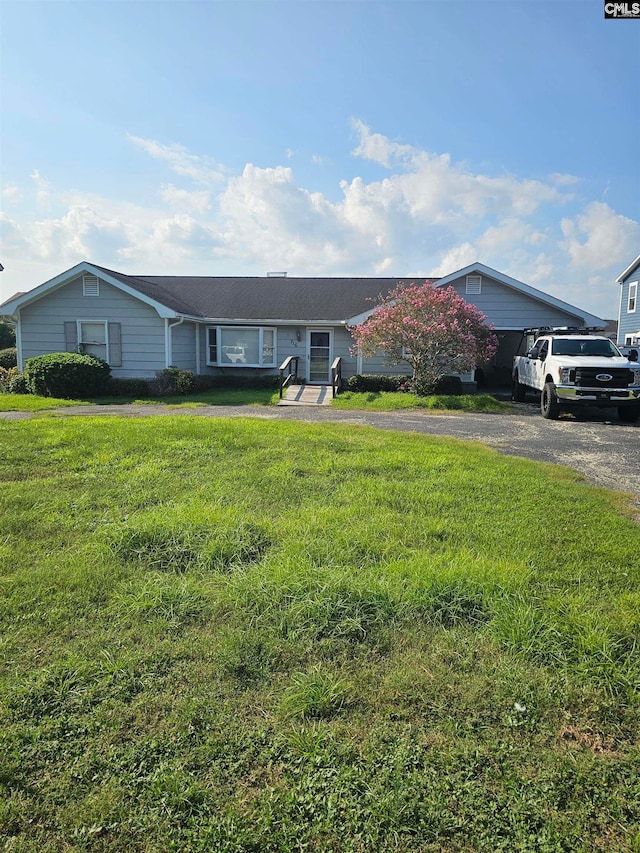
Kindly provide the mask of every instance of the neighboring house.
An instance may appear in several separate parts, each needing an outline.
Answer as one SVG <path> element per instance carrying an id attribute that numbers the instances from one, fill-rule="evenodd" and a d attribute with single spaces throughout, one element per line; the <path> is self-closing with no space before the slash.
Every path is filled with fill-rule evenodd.
<path id="1" fill-rule="evenodd" d="M 635 259 L 621 274 L 616 280 L 621 285 L 618 324 L 618 336 L 617 341 L 619 345 L 640 345 L 640 254 Z"/>
<path id="2" fill-rule="evenodd" d="M 132 276 L 83 262 L 49 281 L 0 305 L 0 315 L 9 316 L 16 324 L 19 367 L 30 357 L 57 351 L 83 351 L 98 355 L 111 365 L 113 377 L 154 377 L 160 370 L 173 365 L 202 374 L 230 373 L 239 375 L 276 373 L 287 356 L 300 356 L 300 377 L 311 383 L 328 383 L 333 358 L 343 358 L 343 374 L 404 372 L 402 366 L 387 366 L 383 356 L 365 359 L 351 352 L 353 342 L 348 327 L 364 320 L 375 309 L 376 301 L 403 281 L 411 282 L 420 278 L 293 278 L 283 274 L 260 277 Z M 501 344 L 491 365 L 484 366 L 487 380 L 509 382 L 512 359 L 526 326 L 604 325 L 600 319 L 477 262 L 436 281 L 438 286 L 450 286 L 485 313 L 495 327 Z"/>

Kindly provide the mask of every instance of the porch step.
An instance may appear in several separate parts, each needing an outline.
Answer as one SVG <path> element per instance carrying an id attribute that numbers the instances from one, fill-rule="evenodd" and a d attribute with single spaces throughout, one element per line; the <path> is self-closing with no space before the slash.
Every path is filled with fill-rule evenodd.
<path id="1" fill-rule="evenodd" d="M 325 405 L 331 405 L 332 395 L 332 390 L 330 385 L 294 385 L 287 388 L 283 397 L 278 403 L 279 406 L 302 406 Z"/>

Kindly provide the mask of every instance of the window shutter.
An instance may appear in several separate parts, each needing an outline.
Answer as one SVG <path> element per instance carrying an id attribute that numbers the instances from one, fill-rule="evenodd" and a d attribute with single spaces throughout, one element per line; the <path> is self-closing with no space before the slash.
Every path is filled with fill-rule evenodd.
<path id="1" fill-rule="evenodd" d="M 78 344 L 77 331 L 77 325 L 75 321 L 64 321 L 65 349 L 66 352 L 76 352 Z"/>
<path id="2" fill-rule="evenodd" d="M 108 322 L 109 354 L 109 363 L 111 367 L 122 367 L 121 337 L 121 324 L 118 322 Z"/>

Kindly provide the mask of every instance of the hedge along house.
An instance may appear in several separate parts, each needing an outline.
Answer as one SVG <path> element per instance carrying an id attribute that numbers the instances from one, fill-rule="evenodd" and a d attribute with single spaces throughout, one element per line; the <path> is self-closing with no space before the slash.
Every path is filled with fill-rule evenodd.
<path id="1" fill-rule="evenodd" d="M 300 377 L 310 383 L 329 383 L 332 360 L 341 356 L 343 378 L 358 373 L 409 373 L 408 363 L 389 367 L 382 355 L 364 360 L 352 351 L 353 341 L 348 328 L 361 322 L 374 310 L 377 300 L 401 283 L 422 278 L 296 278 L 282 274 L 254 277 L 133 276 L 83 262 L 47 282 L 0 305 L 0 314 L 15 321 L 19 368 L 32 356 L 61 351 L 82 351 L 98 355 L 110 364 L 113 376 L 150 378 L 166 367 L 175 366 L 201 374 L 265 375 L 277 373 L 280 364 L 289 356 L 300 356 Z M 509 382 L 512 357 L 521 341 L 524 326 L 603 324 L 600 319 L 477 262 L 436 281 L 436 286 L 450 286 L 485 313 L 496 329 L 501 344 L 492 364 L 484 367 L 488 380 Z"/>
<path id="2" fill-rule="evenodd" d="M 616 280 L 621 285 L 618 321 L 618 337 L 617 341 L 619 345 L 640 345 L 640 254 L 635 259 L 621 274 Z"/>

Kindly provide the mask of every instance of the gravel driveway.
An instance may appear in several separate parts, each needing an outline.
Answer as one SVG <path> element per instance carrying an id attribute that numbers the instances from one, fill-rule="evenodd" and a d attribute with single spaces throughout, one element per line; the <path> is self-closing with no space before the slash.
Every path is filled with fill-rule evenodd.
<path id="1" fill-rule="evenodd" d="M 552 421 L 542 419 L 537 404 L 514 404 L 516 413 L 512 415 L 456 413 L 436 414 L 421 411 L 378 413 L 362 411 L 342 411 L 323 406 L 293 407 L 214 406 L 191 409 L 172 409 L 165 406 L 147 405 L 83 406 L 56 410 L 56 416 L 109 415 L 132 416 L 173 415 L 196 415 L 206 417 L 256 417 L 268 419 L 297 420 L 311 423 L 336 422 L 450 437 L 483 442 L 506 454 L 526 457 L 534 460 L 569 465 L 595 484 L 635 495 L 634 502 L 640 508 L 640 424 L 625 424 L 608 419 L 609 411 L 591 410 L 577 420 L 570 417 Z M 29 413 L 7 412 L 0 414 L 4 419 L 17 420 L 31 417 Z"/>

